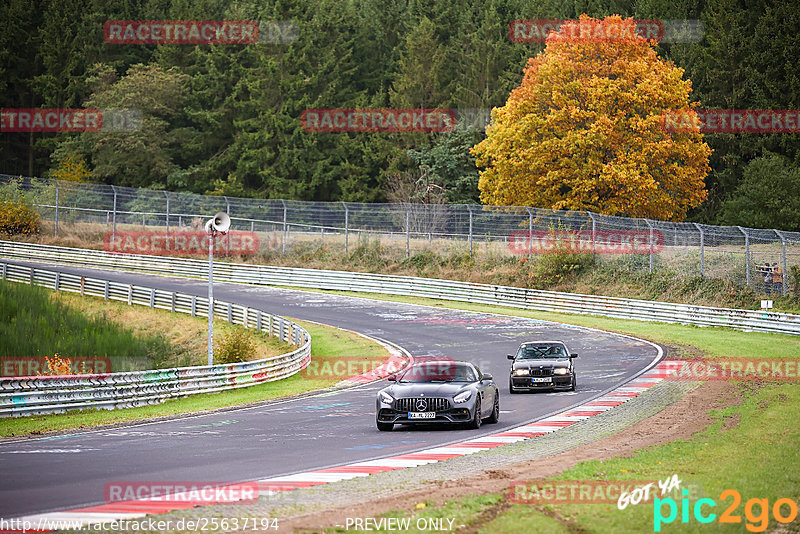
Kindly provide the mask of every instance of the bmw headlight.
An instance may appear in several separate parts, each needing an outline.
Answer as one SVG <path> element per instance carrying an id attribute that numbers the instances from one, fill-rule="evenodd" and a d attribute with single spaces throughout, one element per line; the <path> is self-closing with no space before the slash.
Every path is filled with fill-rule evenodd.
<path id="1" fill-rule="evenodd" d="M 557 375 L 565 375 L 569 374 L 569 369 L 567 368 L 557 368 L 554 370 L 554 374 Z"/>
<path id="2" fill-rule="evenodd" d="M 513 371 L 513 375 L 516 376 L 527 376 L 530 374 L 529 369 L 525 368 L 521 368 Z"/>
<path id="3" fill-rule="evenodd" d="M 472 392 L 473 391 L 468 390 L 463 392 L 456 395 L 453 399 L 455 403 L 462 403 L 467 401 L 471 398 Z"/>
<path id="4" fill-rule="evenodd" d="M 379 398 L 383 403 L 391 405 L 394 399 L 387 393 L 383 391 L 379 391 Z"/>

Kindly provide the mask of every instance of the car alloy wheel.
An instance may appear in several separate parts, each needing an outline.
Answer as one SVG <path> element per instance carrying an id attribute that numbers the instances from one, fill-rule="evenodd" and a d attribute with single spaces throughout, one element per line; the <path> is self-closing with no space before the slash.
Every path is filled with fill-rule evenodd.
<path id="1" fill-rule="evenodd" d="M 480 399 L 477 399 L 475 405 L 475 411 L 473 419 L 470 424 L 470 428 L 476 429 L 480 428 L 482 422 L 481 413 L 481 406 Z"/>
<path id="2" fill-rule="evenodd" d="M 499 413 L 500 409 L 499 400 L 499 395 L 496 391 L 495 398 L 493 410 L 490 416 L 487 420 L 487 423 L 497 423 L 499 420 Z"/>

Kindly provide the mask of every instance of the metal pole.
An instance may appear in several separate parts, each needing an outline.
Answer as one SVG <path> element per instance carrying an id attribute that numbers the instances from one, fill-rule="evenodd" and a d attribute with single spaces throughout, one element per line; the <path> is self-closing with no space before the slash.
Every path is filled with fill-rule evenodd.
<path id="1" fill-rule="evenodd" d="M 780 237 L 782 246 L 781 259 L 781 268 L 783 272 L 783 282 L 781 285 L 781 294 L 782 296 L 786 294 L 786 288 L 788 280 L 788 276 L 786 270 L 786 241 L 784 235 L 778 229 L 773 231 Z"/>
<path id="2" fill-rule="evenodd" d="M 282 242 L 282 254 L 286 254 L 286 244 L 287 222 L 287 207 L 285 201 L 281 200 L 282 205 L 283 203 L 283 219 Z"/>
<path id="3" fill-rule="evenodd" d="M 531 208 L 525 207 L 526 210 L 529 216 L 528 225 L 528 240 L 529 244 L 528 251 L 528 258 L 530 259 L 532 256 L 533 250 L 532 252 L 533 246 L 532 247 L 533 237 L 533 214 L 530 209 Z"/>
<path id="4" fill-rule="evenodd" d="M 410 257 L 410 213 L 409 208 L 406 204 L 405 208 L 406 210 L 406 254 L 407 258 Z"/>
<path id="5" fill-rule="evenodd" d="M 466 205 L 469 212 L 469 233 L 468 238 L 470 254 L 471 256 L 473 252 L 473 213 L 470 205 Z"/>
<path id="6" fill-rule="evenodd" d="M 745 238 L 745 246 L 746 276 L 746 284 L 749 288 L 750 284 L 750 276 L 751 272 L 750 259 L 749 240 L 749 236 L 745 230 L 740 226 L 736 227 L 744 234 Z"/>
<path id="7" fill-rule="evenodd" d="M 117 192 L 115 186 L 111 186 L 113 193 L 113 204 L 112 227 L 112 243 L 115 238 L 116 230 L 117 203 Z"/>
<path id="8" fill-rule="evenodd" d="M 54 235 L 58 235 L 59 215 L 59 185 L 57 180 L 54 180 L 55 185 L 56 189 L 55 206 L 55 224 Z"/>
<path id="9" fill-rule="evenodd" d="M 345 210 L 345 248 L 346 254 L 348 251 L 349 228 L 349 210 L 345 202 L 342 202 L 343 205 Z"/>
<path id="10" fill-rule="evenodd" d="M 165 221 L 166 229 L 166 249 L 170 251 L 169 238 L 169 231 L 170 203 L 169 195 L 167 191 L 164 192 L 166 199 L 166 217 Z"/>
<path id="11" fill-rule="evenodd" d="M 213 251 L 215 243 L 215 235 L 213 231 L 209 235 L 209 266 L 208 289 L 208 364 L 209 366 L 213 365 L 213 322 L 214 310 L 213 287 Z"/>
<path id="12" fill-rule="evenodd" d="M 230 232 L 226 232 L 226 250 L 229 255 L 230 253 Z M 226 203 L 226 215 L 227 213 L 230 217 L 230 206 L 229 201 L 227 196 L 223 196 L 224 199 Z"/>
<path id="13" fill-rule="evenodd" d="M 702 227 L 697 223 L 693 223 L 695 227 L 696 227 L 700 234 L 700 246 L 701 258 L 700 271 L 701 278 L 704 278 L 704 233 Z"/>
<path id="14" fill-rule="evenodd" d="M 650 247 L 649 258 L 649 273 L 653 273 L 653 262 L 654 264 L 653 257 L 654 252 L 653 245 L 653 227 L 648 219 L 644 219 L 649 228 L 649 243 Z"/>
<path id="15" fill-rule="evenodd" d="M 592 262 L 594 266 L 596 259 L 596 220 L 593 213 L 586 211 L 591 220 L 592 226 L 591 234 L 592 240 Z"/>

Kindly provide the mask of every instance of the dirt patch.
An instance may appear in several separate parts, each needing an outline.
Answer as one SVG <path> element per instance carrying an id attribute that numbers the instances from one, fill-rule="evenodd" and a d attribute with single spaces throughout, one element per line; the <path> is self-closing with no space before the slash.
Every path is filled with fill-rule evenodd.
<path id="1" fill-rule="evenodd" d="M 681 439 L 686 439 L 703 430 L 715 421 L 707 412 L 731 404 L 731 400 L 741 400 L 741 396 L 736 394 L 736 385 L 729 382 L 710 381 L 686 394 L 678 401 L 651 417 L 635 424 L 623 431 L 592 443 L 546 458 L 526 462 L 506 468 L 488 470 L 482 476 L 440 482 L 401 492 L 389 498 L 383 498 L 357 505 L 322 511 L 282 521 L 281 530 L 287 532 L 319 532 L 326 528 L 344 524 L 347 517 L 375 517 L 392 510 L 414 510 L 417 504 L 426 502 L 433 506 L 439 506 L 449 501 L 477 494 L 502 493 L 507 490 L 512 480 L 536 479 L 554 476 L 582 461 L 603 460 L 613 457 L 630 457 L 636 450 Z M 485 524 L 502 511 L 499 504 L 479 514 L 475 523 L 462 527 L 458 534 L 465 534 L 475 532 L 471 527 L 477 524 Z"/>

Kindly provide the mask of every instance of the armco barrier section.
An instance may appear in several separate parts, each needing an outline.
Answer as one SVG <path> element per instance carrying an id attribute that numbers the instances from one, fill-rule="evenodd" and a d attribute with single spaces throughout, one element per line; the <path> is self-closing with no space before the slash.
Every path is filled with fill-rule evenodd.
<path id="1" fill-rule="evenodd" d="M 800 335 L 800 315 L 714 307 L 602 296 L 577 294 L 495 285 L 402 276 L 220 262 L 215 264 L 215 280 L 262 285 L 277 285 L 401 295 L 511 307 L 532 310 L 597 315 L 616 318 L 707 326 L 719 326 L 745 330 Z M 0 241 L 0 257 L 12 258 L 20 260 L 52 262 L 87 267 L 134 271 L 174 276 L 201 278 L 206 277 L 207 265 L 202 260 L 157 256 L 115 254 L 94 250 Z"/>
<path id="2" fill-rule="evenodd" d="M 300 348 L 284 354 L 242 363 L 186 367 L 117 373 L 9 378 L 0 378 L 0 417 L 55 413 L 76 409 L 94 408 L 111 409 L 132 407 L 159 403 L 169 398 L 241 388 L 288 377 L 305 368 L 310 361 L 311 338 L 306 330 L 287 319 L 247 307 L 214 299 L 213 313 L 215 317 L 249 328 L 254 328 Z M 43 286 L 56 290 L 103 297 L 107 300 L 114 300 L 208 318 L 208 298 L 48 270 L 0 262 L 3 279 Z"/>

